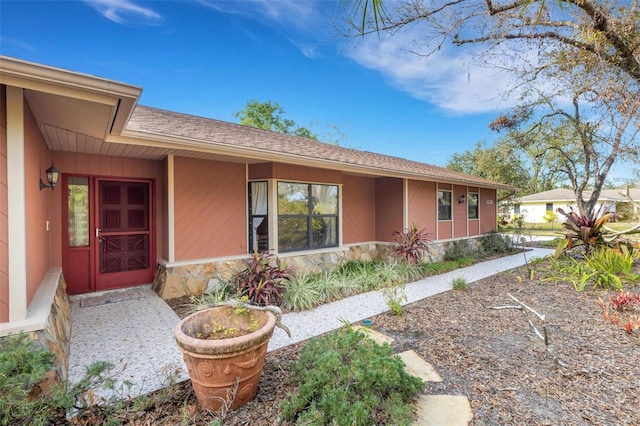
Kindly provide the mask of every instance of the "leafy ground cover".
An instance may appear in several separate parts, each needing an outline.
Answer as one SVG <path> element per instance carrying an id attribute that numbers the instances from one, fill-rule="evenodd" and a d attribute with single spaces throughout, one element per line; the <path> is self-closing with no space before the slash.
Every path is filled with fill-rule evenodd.
<path id="1" fill-rule="evenodd" d="M 615 290 L 589 286 L 579 293 L 570 281 L 559 279 L 555 264 L 548 260 L 534 265 L 535 273 L 524 267 L 468 284 L 466 290 L 446 292 L 406 306 L 402 316 L 385 313 L 372 318 L 373 328 L 395 339 L 393 352 L 412 349 L 432 364 L 443 378 L 443 382 L 427 384 L 423 393 L 465 395 L 470 399 L 475 425 L 517 424 L 640 425 L 640 361 L 640 329 L 627 333 L 622 325 L 611 321 L 611 315 L 639 315 L 640 307 L 634 300 L 640 289 L 635 283 L 625 283 L 628 299 Z M 307 341 L 268 353 L 256 398 L 244 407 L 220 417 L 199 409 L 188 380 L 146 398 L 146 404 L 132 403 L 108 414 L 114 424 L 186 424 L 265 425 L 277 424 L 282 412 L 282 403 L 290 400 L 296 389 L 291 369 Z M 533 332 L 522 310 L 503 307 L 515 305 L 508 293 L 546 317 L 543 325 L 532 314 L 528 317 L 538 329 L 546 328 L 549 346 L 545 345 Z M 71 422 L 79 425 L 103 423 L 108 419 L 105 412 L 95 408 Z"/>

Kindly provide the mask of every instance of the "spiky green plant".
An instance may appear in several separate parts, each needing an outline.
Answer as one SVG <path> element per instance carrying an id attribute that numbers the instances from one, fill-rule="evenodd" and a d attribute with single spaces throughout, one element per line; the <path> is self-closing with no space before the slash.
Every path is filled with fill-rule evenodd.
<path id="1" fill-rule="evenodd" d="M 603 235 L 603 226 L 615 215 L 610 212 L 608 207 L 602 206 L 590 216 L 584 215 L 576 211 L 571 207 L 568 213 L 559 207 L 558 212 L 564 215 L 566 219 L 562 226 L 565 232 L 565 239 L 560 241 L 555 252 L 556 257 L 575 247 L 583 246 L 586 254 L 590 253 L 593 247 L 600 245 L 604 245 L 605 241 Z"/>

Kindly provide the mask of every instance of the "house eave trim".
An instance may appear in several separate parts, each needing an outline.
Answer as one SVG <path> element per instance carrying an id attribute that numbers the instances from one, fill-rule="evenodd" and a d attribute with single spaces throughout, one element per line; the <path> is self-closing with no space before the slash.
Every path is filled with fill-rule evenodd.
<path id="1" fill-rule="evenodd" d="M 448 178 L 430 174 L 422 174 L 407 172 L 400 172 L 396 170 L 363 165 L 355 165 L 335 160 L 312 158 L 302 155 L 279 152 L 270 152 L 262 149 L 243 146 L 237 146 L 206 140 L 201 140 L 189 138 L 183 138 L 145 131 L 124 130 L 120 136 L 109 136 L 105 142 L 157 147 L 172 149 L 213 153 L 219 155 L 228 155 L 258 159 L 267 162 L 289 162 L 300 165 L 337 170 L 368 175 L 433 181 L 485 188 L 511 190 L 518 189 L 508 185 L 491 185 L 486 183 L 471 180 Z"/>

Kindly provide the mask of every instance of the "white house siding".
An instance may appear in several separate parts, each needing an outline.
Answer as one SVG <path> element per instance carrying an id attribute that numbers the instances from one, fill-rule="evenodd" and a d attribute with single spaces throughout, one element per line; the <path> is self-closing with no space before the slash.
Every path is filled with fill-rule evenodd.
<path id="1" fill-rule="evenodd" d="M 545 223 L 544 216 L 546 212 L 546 208 L 547 202 L 538 202 L 534 203 L 520 203 L 520 215 L 524 217 L 524 222 L 535 223 Z M 561 222 L 565 219 L 561 214 L 558 213 L 558 208 L 562 208 L 565 212 L 569 212 L 572 206 L 577 212 L 577 207 L 575 202 L 559 201 L 553 203 L 553 210 L 558 216 L 558 221 Z M 605 206 L 609 206 L 611 212 L 615 212 L 616 204 L 613 202 L 605 201 L 596 204 L 595 210 L 597 211 L 603 202 Z M 513 219 L 513 208 L 511 211 Z"/>

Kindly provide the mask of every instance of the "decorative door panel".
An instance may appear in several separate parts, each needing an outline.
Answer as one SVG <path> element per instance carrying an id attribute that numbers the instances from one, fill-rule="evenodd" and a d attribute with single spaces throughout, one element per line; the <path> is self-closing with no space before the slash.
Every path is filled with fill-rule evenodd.
<path id="1" fill-rule="evenodd" d="M 151 231 L 150 200 L 150 182 L 138 182 L 103 180 L 98 180 L 98 215 L 96 233 L 98 238 L 97 275 L 97 290 L 102 290 L 139 284 L 150 283 L 153 277 L 154 266 L 151 262 L 152 235 Z"/>

